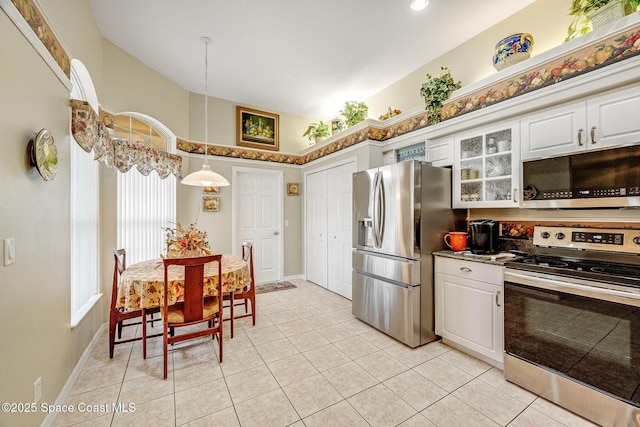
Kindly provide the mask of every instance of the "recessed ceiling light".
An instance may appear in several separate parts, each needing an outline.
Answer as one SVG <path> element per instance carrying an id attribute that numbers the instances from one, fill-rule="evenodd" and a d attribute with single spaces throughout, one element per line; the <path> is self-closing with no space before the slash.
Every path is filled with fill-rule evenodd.
<path id="1" fill-rule="evenodd" d="M 428 0 L 410 0 L 409 5 L 410 3 L 410 8 L 414 11 L 419 11 L 425 9 L 428 4 Z"/>

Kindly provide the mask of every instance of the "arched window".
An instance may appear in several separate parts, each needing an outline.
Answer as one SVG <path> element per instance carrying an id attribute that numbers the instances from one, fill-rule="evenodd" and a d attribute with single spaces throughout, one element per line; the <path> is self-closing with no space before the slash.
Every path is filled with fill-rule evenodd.
<path id="1" fill-rule="evenodd" d="M 162 180 L 155 171 L 146 176 L 140 174 L 136 168 L 131 168 L 127 173 L 117 173 L 117 246 L 127 250 L 127 260 L 129 264 L 158 257 L 166 252 L 165 234 L 164 229 L 173 226 L 176 220 L 176 177 L 172 174 Z M 176 137 L 168 128 L 155 119 L 143 114 L 131 112 L 125 112 L 114 115 L 114 137 L 144 142 L 146 146 L 175 153 Z"/>
<path id="2" fill-rule="evenodd" d="M 100 297 L 99 282 L 99 163 L 93 159 L 93 155 L 84 151 L 75 141 L 70 131 L 72 142 L 70 149 L 70 204 L 71 256 L 71 326 L 75 327 Z M 98 110 L 98 100 L 92 80 L 85 66 L 74 58 L 71 62 L 71 77 L 72 87 L 71 98 L 87 101 L 97 114 Z"/>

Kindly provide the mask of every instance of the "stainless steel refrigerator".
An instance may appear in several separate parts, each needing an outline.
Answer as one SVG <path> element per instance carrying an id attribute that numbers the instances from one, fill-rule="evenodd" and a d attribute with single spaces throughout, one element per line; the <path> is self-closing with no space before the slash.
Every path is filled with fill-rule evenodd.
<path id="1" fill-rule="evenodd" d="M 353 174 L 353 196 L 352 311 L 355 316 L 411 347 L 416 347 L 436 339 L 434 328 L 434 291 L 433 252 L 443 249 L 443 234 L 464 225 L 464 211 L 451 210 L 451 170 L 432 166 L 427 162 L 407 161 Z"/>

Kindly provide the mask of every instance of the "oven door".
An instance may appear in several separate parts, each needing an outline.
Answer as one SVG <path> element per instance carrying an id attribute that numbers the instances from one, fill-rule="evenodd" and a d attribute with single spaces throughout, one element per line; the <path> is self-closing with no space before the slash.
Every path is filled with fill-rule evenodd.
<path id="1" fill-rule="evenodd" d="M 547 373 L 579 383 L 624 403 L 631 406 L 624 409 L 627 413 L 624 417 L 640 417 L 640 319 L 640 295 L 634 287 L 629 291 L 621 287 L 606 288 L 600 283 L 533 272 L 527 272 L 507 268 L 505 274 L 504 325 L 505 348 L 505 375 L 509 380 L 510 365 L 506 360 L 508 355 L 513 363 L 524 362 L 537 368 L 540 375 L 544 377 Z M 562 396 L 556 396 L 560 388 L 554 378 L 547 386 L 522 385 L 562 405 Z M 512 381 L 517 383 L 531 381 L 535 374 L 520 374 L 521 380 Z M 568 407 L 581 414 L 589 409 Z M 606 419 L 605 424 L 619 424 Z M 583 396 L 573 399 L 586 401 Z"/>

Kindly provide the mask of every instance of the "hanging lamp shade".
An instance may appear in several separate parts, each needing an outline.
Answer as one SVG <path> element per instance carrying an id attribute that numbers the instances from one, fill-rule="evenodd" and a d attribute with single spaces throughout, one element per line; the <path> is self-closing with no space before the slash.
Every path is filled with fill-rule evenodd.
<path id="1" fill-rule="evenodd" d="M 218 187 L 229 186 L 230 184 L 223 176 L 213 171 L 208 163 L 208 84 L 208 80 L 207 76 L 208 72 L 208 43 L 212 40 L 208 37 L 201 37 L 201 39 L 205 45 L 205 99 L 204 110 L 205 132 L 205 160 L 201 170 L 192 173 L 188 175 L 181 180 L 181 184 L 196 186 L 214 186 Z"/>
<path id="2" fill-rule="evenodd" d="M 181 184 L 196 186 L 217 186 L 215 187 L 229 186 L 230 184 L 223 176 L 211 170 L 209 163 L 204 163 L 201 170 L 192 173 L 188 175 L 182 179 Z"/>

